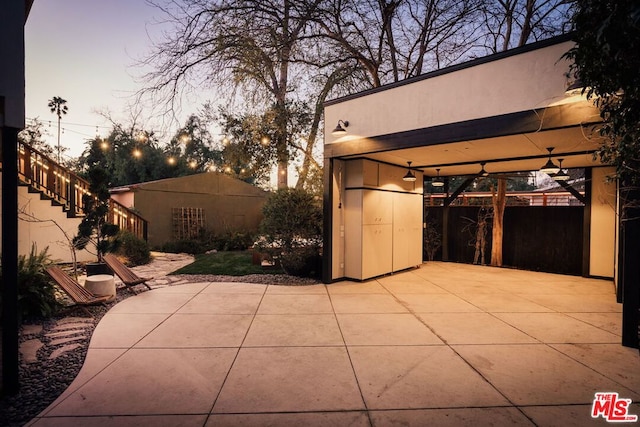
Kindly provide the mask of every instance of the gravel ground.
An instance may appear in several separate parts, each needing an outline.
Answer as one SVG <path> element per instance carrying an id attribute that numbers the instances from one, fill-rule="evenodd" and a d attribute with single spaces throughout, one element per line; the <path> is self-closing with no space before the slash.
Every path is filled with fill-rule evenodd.
<path id="1" fill-rule="evenodd" d="M 113 305 L 133 295 L 132 291 L 125 289 L 118 289 L 116 301 L 105 306 L 95 306 L 87 307 L 94 319 L 89 318 L 84 310 L 78 309 L 69 310 L 66 314 L 44 320 L 26 319 L 23 324 L 42 324 L 42 330 L 36 333 L 21 333 L 20 343 L 30 339 L 40 339 L 44 345 L 38 352 L 38 361 L 29 364 L 21 363 L 20 370 L 20 390 L 17 395 L 0 397 L 0 426 L 14 427 L 22 426 L 48 407 L 71 383 L 80 371 L 86 355 L 90 339 L 96 325 Z M 45 335 L 57 325 L 70 317 L 81 317 L 87 324 L 84 333 L 85 338 L 73 342 L 80 344 L 75 348 L 54 359 L 50 359 L 52 348 L 46 344 L 51 340 Z M 301 278 L 284 275 L 264 275 L 257 274 L 244 276 L 184 275 L 170 276 L 178 281 L 183 278 L 189 282 L 237 282 L 293 286 L 319 284 L 318 280 Z"/>

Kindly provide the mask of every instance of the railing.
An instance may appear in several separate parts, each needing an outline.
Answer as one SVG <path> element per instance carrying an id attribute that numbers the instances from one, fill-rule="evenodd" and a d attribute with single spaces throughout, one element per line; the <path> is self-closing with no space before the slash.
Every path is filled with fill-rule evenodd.
<path id="1" fill-rule="evenodd" d="M 18 142 L 18 171 L 19 179 L 41 193 L 55 204 L 62 206 L 69 217 L 84 216 L 84 206 L 83 195 L 90 194 L 88 182 L 53 160 L 43 153 L 27 144 Z M 146 240 L 147 234 L 147 222 L 142 217 L 111 198 L 109 205 L 108 222 L 118 225 L 121 229 L 129 231 L 138 237 Z"/>
<path id="2" fill-rule="evenodd" d="M 507 198 L 511 200 L 512 204 L 524 206 L 579 206 L 583 204 L 569 192 L 565 191 L 551 191 L 547 192 L 507 192 Z M 490 192 L 468 192 L 466 193 L 461 193 L 451 205 L 454 206 L 482 206 L 491 205 L 491 198 L 492 196 Z M 433 194 L 425 195 L 425 201 L 427 206 L 442 206 L 447 195 L 441 194 Z"/>

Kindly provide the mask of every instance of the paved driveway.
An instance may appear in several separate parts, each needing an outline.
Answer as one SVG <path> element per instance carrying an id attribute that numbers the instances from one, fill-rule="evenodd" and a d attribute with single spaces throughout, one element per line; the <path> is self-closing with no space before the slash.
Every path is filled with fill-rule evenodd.
<path id="1" fill-rule="evenodd" d="M 452 426 L 515 425 L 565 426 L 606 425 L 604 418 L 590 418 L 595 392 L 614 392 L 635 402 L 628 412 L 640 415 L 640 359 L 638 351 L 620 346 L 621 305 L 616 303 L 611 281 L 448 263 L 429 262 L 418 269 L 362 283 L 347 282 L 308 286 L 280 286 L 234 283 L 192 283 L 145 292 L 124 301 L 112 308 L 95 330 L 84 367 L 69 389 L 31 424 L 35 426 L 103 425 L 204 426 L 375 426 L 412 425 Z"/>

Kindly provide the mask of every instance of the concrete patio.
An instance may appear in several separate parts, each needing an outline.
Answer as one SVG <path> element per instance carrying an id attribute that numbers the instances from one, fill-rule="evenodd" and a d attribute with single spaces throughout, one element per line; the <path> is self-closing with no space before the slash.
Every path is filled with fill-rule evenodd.
<path id="1" fill-rule="evenodd" d="M 144 292 L 115 305 L 96 327 L 83 369 L 67 391 L 28 425 L 35 426 L 359 426 L 460 426 L 511 425 L 567 426 L 606 425 L 604 418 L 590 418 L 595 392 L 615 392 L 634 401 L 629 413 L 640 415 L 640 359 L 638 351 L 620 346 L 621 311 L 611 281 L 431 261 L 418 269 L 362 283 L 347 282 L 308 286 L 280 286 L 234 283 L 192 283 Z"/>

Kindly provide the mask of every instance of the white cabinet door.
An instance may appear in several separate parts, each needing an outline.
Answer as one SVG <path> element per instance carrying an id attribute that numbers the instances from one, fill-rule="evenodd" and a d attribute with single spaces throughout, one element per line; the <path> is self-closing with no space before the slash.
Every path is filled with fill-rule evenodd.
<path id="1" fill-rule="evenodd" d="M 422 195 L 397 193 L 394 196 L 393 219 L 393 271 L 397 271 L 416 266 L 422 263 Z"/>
<path id="2" fill-rule="evenodd" d="M 362 243 L 362 277 L 359 279 L 364 279 L 381 275 L 386 274 L 392 271 L 392 224 L 386 224 L 384 225 L 367 225 L 363 226 Z"/>
<path id="3" fill-rule="evenodd" d="M 362 220 L 364 225 L 372 225 L 391 224 L 393 220 L 393 193 L 381 191 L 369 190 L 363 190 Z"/>

